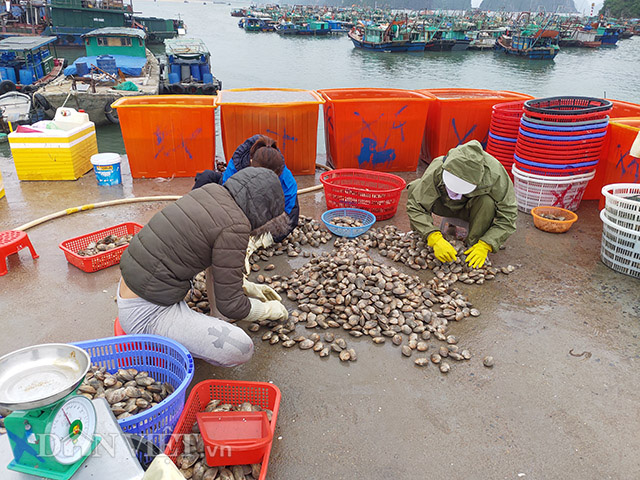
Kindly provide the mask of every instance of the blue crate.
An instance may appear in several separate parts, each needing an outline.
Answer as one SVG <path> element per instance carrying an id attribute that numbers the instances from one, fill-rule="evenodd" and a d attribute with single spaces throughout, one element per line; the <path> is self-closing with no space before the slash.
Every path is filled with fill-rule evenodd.
<path id="1" fill-rule="evenodd" d="M 336 208 L 324 212 L 321 219 L 328 229 L 337 236 L 352 238 L 356 237 L 366 232 L 376 221 L 376 217 L 371 213 L 365 210 L 353 208 Z M 363 226 L 359 227 L 346 227 L 334 225 L 330 222 L 333 218 L 347 216 L 363 221 Z"/>
<path id="2" fill-rule="evenodd" d="M 147 371 L 155 380 L 171 384 L 175 389 L 173 393 L 156 406 L 118 422 L 124 433 L 138 435 L 150 441 L 163 451 L 184 408 L 186 391 L 194 376 L 194 361 L 188 350 L 176 341 L 157 335 L 125 335 L 75 343 L 75 345 L 86 350 L 90 357 L 93 365 L 105 366 L 108 372 L 114 373 L 121 368 L 131 368 Z M 145 458 L 144 452 L 139 454 L 139 459 L 144 462 Z"/>

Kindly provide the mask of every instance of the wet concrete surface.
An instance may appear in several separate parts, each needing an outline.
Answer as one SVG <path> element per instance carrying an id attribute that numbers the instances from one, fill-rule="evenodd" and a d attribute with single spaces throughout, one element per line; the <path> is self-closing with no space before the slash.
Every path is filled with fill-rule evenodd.
<path id="1" fill-rule="evenodd" d="M 376 346 L 365 338 L 346 340 L 359 353 L 356 363 L 342 364 L 334 355 L 322 360 L 313 352 L 268 345 L 255 334 L 256 354 L 248 364 L 232 369 L 215 368 L 198 360 L 195 381 L 208 378 L 271 381 L 283 391 L 268 477 L 274 479 L 323 478 L 333 479 L 442 478 L 469 479 L 548 479 L 552 478 L 611 479 L 640 478 L 640 396 L 639 354 L 640 316 L 640 281 L 614 272 L 599 261 L 601 227 L 596 202 L 584 202 L 578 212 L 580 219 L 566 235 L 551 235 L 535 229 L 530 216 L 519 213 L 517 232 L 509 239 L 504 250 L 490 256 L 495 266 L 518 265 L 516 272 L 479 286 L 459 285 L 482 315 L 453 325 L 451 330 L 474 355 L 471 361 L 453 365 L 447 376 L 432 366 L 418 368 L 389 342 Z M 111 336 L 117 311 L 114 299 L 119 272 L 116 266 L 89 275 L 68 264 L 57 244 L 66 239 L 126 221 L 145 222 L 166 203 L 146 203 L 88 211 L 54 220 L 27 232 L 41 258 L 33 261 L 26 250 L 9 258 L 9 274 L 0 278 L 0 355 L 28 345 L 47 342 L 68 342 Z M 132 180 L 126 167 L 123 187 L 97 187 L 92 172 L 76 182 L 18 182 L 10 160 L 0 160 L 7 198 L 0 200 L 0 231 L 64 208 L 122 197 L 187 193 L 192 184 L 192 179 Z M 325 208 L 322 192 L 301 197 L 301 213 L 318 218 Z M 276 273 L 286 274 L 306 260 L 278 257 Z M 406 191 L 397 214 L 391 221 L 406 231 L 409 227 L 405 211 Z M 496 363 L 492 370 L 481 366 L 483 356 L 492 354 Z M 299 177 L 300 189 L 318 182 L 317 177 Z M 579 358 L 569 355 L 569 351 L 590 353 Z M 403 174 L 408 181 L 419 174 Z"/>

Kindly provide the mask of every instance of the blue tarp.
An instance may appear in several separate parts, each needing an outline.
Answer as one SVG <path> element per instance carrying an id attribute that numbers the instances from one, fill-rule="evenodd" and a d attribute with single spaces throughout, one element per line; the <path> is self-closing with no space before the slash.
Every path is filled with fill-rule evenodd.
<path id="1" fill-rule="evenodd" d="M 117 68 L 121 70 L 124 75 L 131 76 L 140 76 L 143 68 L 147 61 L 146 58 L 121 55 L 110 55 L 115 59 Z M 88 68 L 91 69 L 91 65 L 97 66 L 97 56 L 90 56 L 88 57 L 81 57 L 74 61 L 74 63 L 64 69 L 64 75 L 75 75 L 77 72 L 76 63 L 86 63 Z"/>

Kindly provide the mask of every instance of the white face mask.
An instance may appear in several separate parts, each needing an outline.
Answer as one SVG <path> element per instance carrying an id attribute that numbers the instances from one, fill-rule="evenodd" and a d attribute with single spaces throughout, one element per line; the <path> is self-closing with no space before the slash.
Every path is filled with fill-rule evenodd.
<path id="1" fill-rule="evenodd" d="M 450 199 L 455 200 L 459 200 L 462 198 L 462 194 L 458 194 L 454 192 L 447 187 L 445 186 L 446 190 Z"/>

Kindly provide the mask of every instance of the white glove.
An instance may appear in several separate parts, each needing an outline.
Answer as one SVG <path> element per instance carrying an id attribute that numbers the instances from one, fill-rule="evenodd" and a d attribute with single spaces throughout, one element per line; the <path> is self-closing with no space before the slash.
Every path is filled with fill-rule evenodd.
<path id="1" fill-rule="evenodd" d="M 248 315 L 243 320 L 251 322 L 254 322 L 262 320 L 288 320 L 288 312 L 282 303 L 275 300 L 263 302 L 254 298 L 249 298 L 251 305 L 251 309 Z"/>
<path id="2" fill-rule="evenodd" d="M 257 238 L 252 236 L 249 239 L 245 261 L 246 274 L 248 275 L 251 271 L 250 266 L 249 259 L 252 254 L 256 251 L 261 248 L 267 248 L 274 244 L 274 241 L 271 233 L 268 232 Z"/>
<path id="3" fill-rule="evenodd" d="M 246 295 L 253 298 L 257 299 L 263 302 L 274 300 L 281 301 L 282 299 L 280 295 L 272 288 L 267 285 L 262 285 L 253 283 L 249 281 L 245 278 L 243 281 L 243 289 Z"/>

